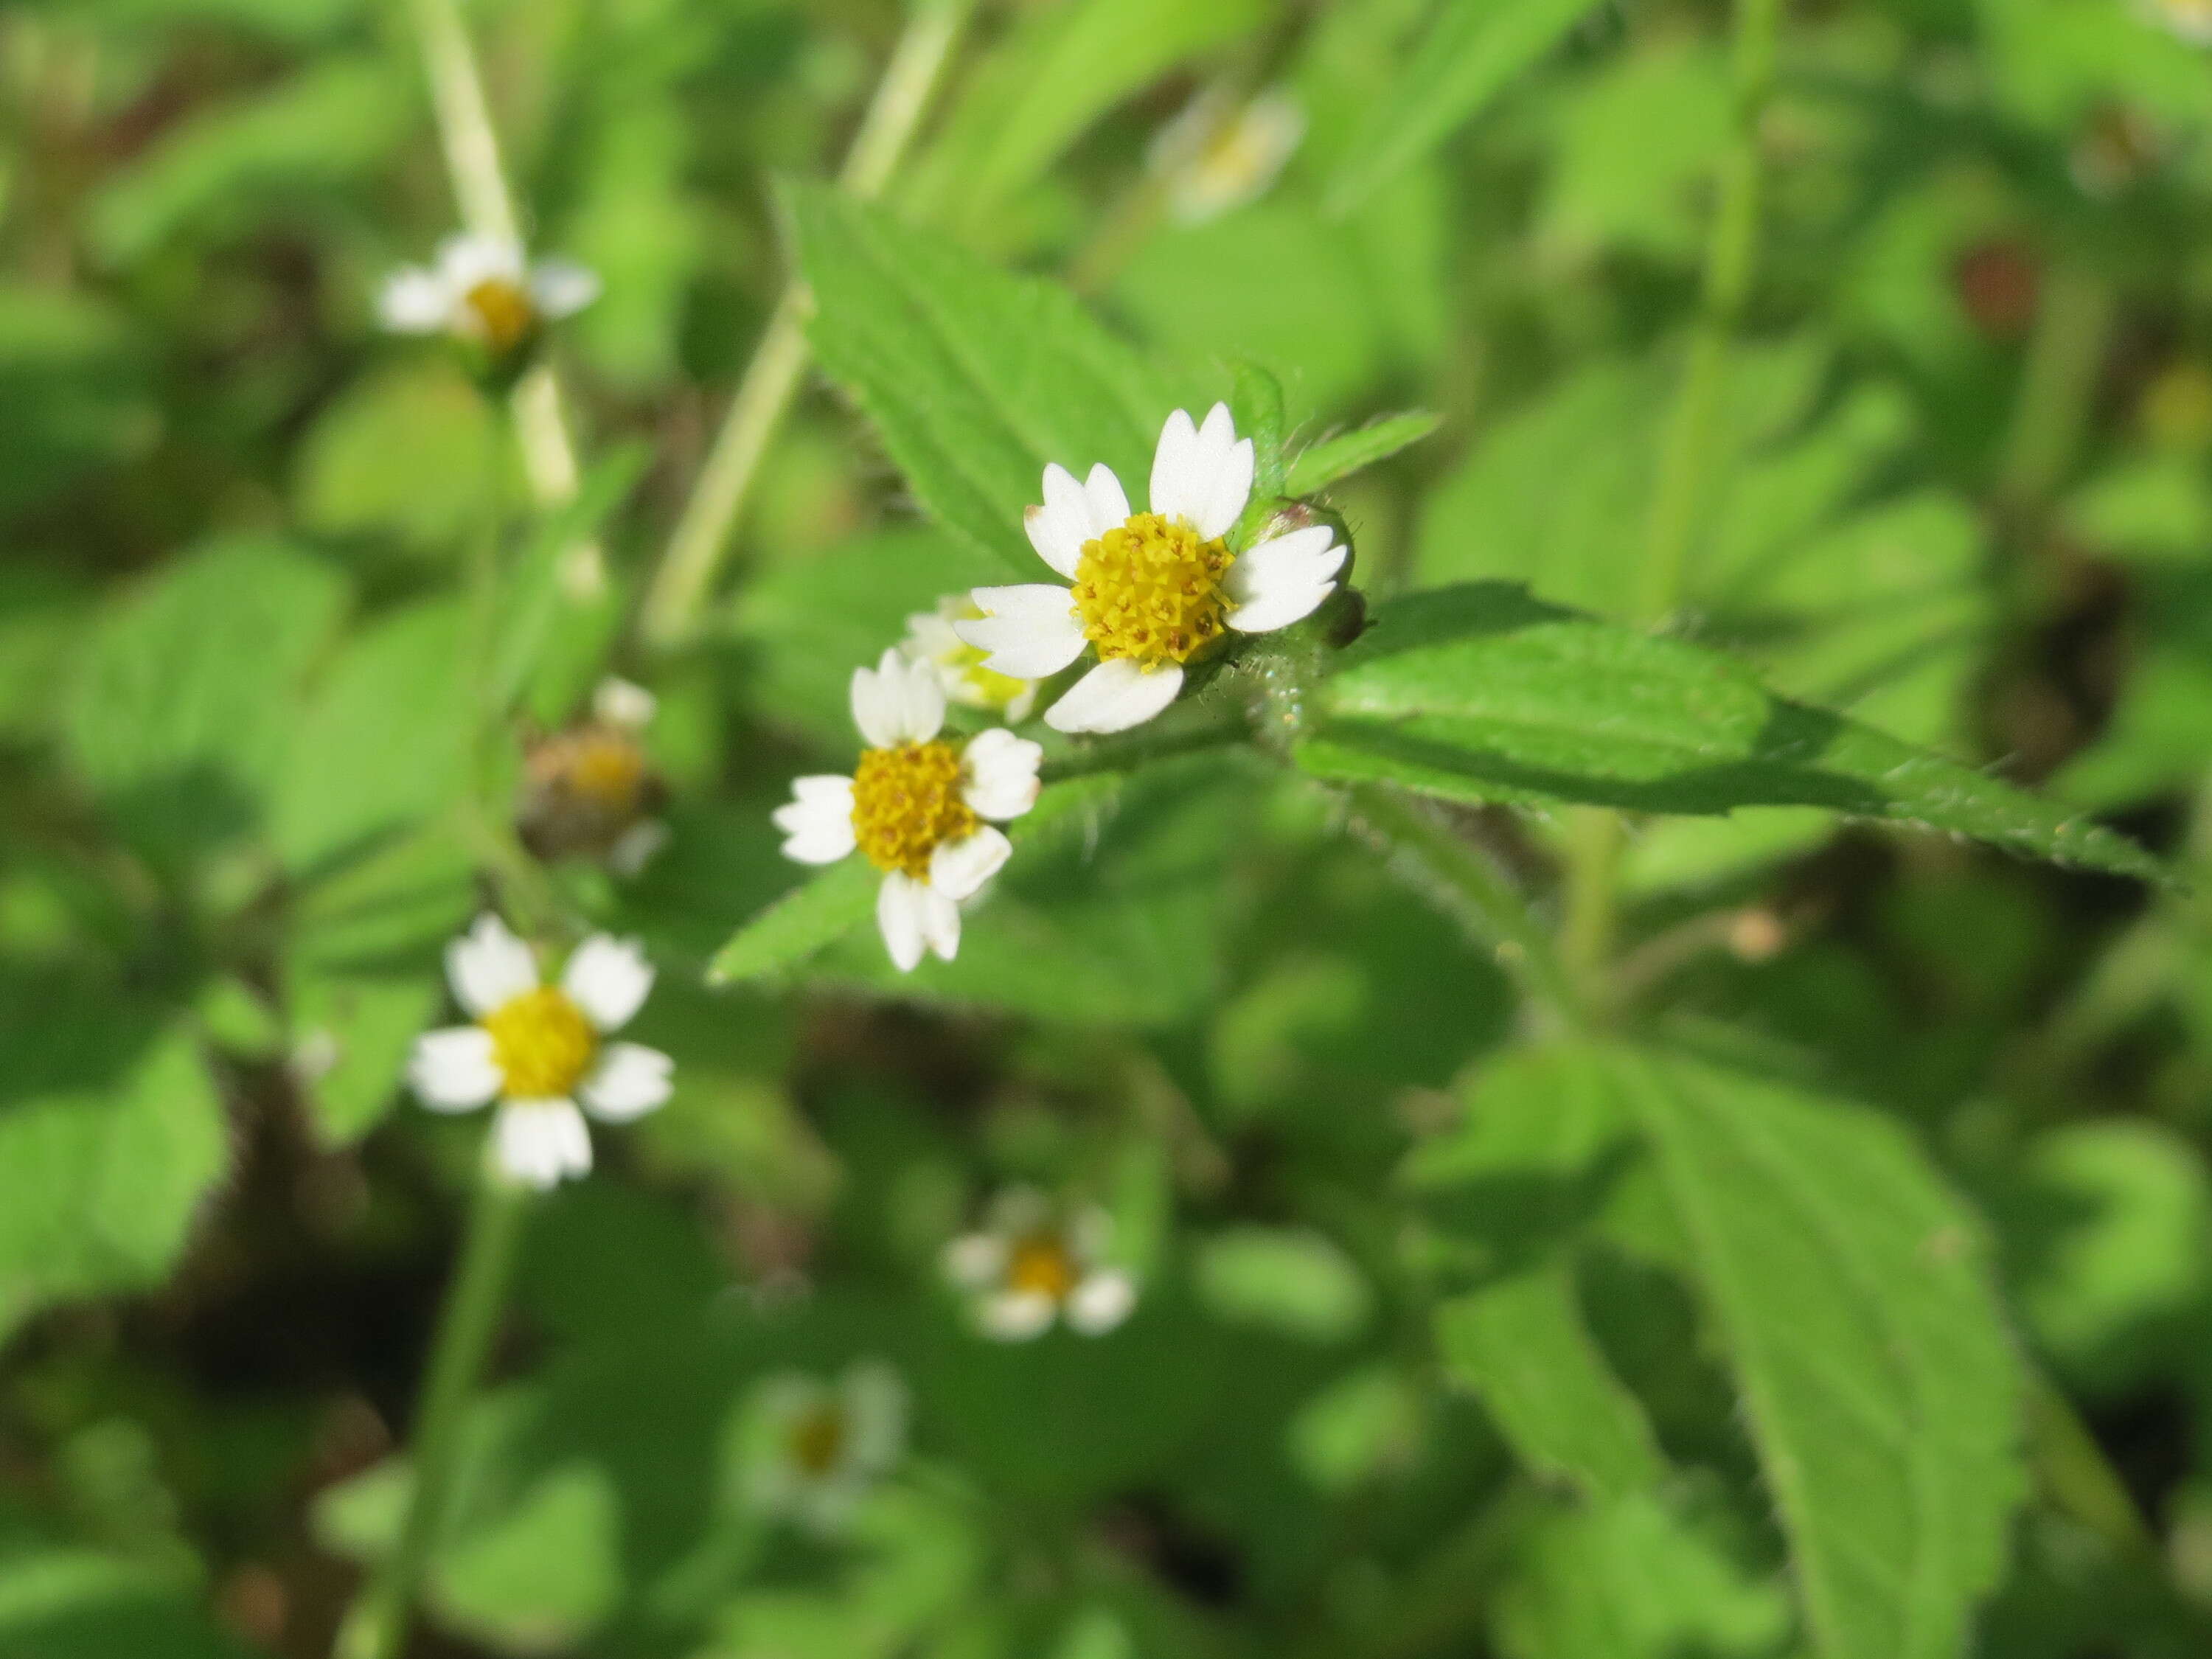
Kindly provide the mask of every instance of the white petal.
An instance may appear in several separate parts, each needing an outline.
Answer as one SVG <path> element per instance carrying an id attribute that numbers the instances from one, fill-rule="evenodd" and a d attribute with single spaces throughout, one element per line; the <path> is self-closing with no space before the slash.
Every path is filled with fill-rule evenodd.
<path id="1" fill-rule="evenodd" d="M 927 884 L 917 884 L 917 907 L 923 938 L 929 949 L 942 960 L 952 961 L 957 954 L 961 928 L 961 918 L 958 905 L 951 896 Z M 978 831 L 982 834 L 997 832 Z"/>
<path id="2" fill-rule="evenodd" d="M 1167 416 L 1158 444 L 1149 485 L 1150 511 L 1166 518 L 1186 517 L 1195 522 L 1197 512 L 1203 504 L 1203 484 L 1199 474 L 1200 459 L 1198 432 L 1187 411 L 1178 409 Z"/>
<path id="3" fill-rule="evenodd" d="M 1130 659 L 1121 658 L 1101 663 L 1072 687 L 1045 714 L 1046 725 L 1061 732 L 1107 733 L 1124 730 L 1147 721 L 1169 707 L 1179 691 L 1185 675 L 1182 666 L 1170 665 L 1146 672 Z"/>
<path id="4" fill-rule="evenodd" d="M 1124 1270 L 1111 1268 L 1099 1270 L 1085 1278 L 1068 1297 L 1066 1306 L 1066 1317 L 1070 1328 L 1085 1335 L 1099 1335 L 1122 1323 L 1134 1307 L 1137 1290 L 1133 1278 Z"/>
<path id="5" fill-rule="evenodd" d="M 451 322 L 454 296 L 437 274 L 417 268 L 406 268 L 393 274 L 385 283 L 379 295 L 378 311 L 381 325 L 392 331 L 408 334 L 425 334 L 444 331 Z"/>
<path id="6" fill-rule="evenodd" d="M 612 874 L 624 880 L 635 879 L 665 848 L 672 836 L 668 825 L 658 819 L 640 820 L 623 831 L 606 854 L 604 860 Z"/>
<path id="7" fill-rule="evenodd" d="M 1003 1237 L 1018 1237 L 1043 1229 L 1053 1218 L 1054 1205 L 1044 1191 L 1025 1183 L 1004 1188 L 992 1199 L 988 1213 L 988 1226 Z"/>
<path id="8" fill-rule="evenodd" d="M 983 616 L 955 623 L 954 629 L 961 641 L 988 653 L 982 666 L 1015 678 L 1033 679 L 1059 672 L 1080 655 L 1087 643 L 1068 588 L 1049 584 L 1030 584 L 974 589 L 972 599 Z"/>
<path id="9" fill-rule="evenodd" d="M 601 680 L 592 696 L 593 716 L 602 723 L 638 730 L 650 724 L 657 710 L 657 699 L 651 691 L 620 677 L 610 676 Z"/>
<path id="10" fill-rule="evenodd" d="M 456 297 L 465 296 L 475 285 L 488 280 L 499 280 L 519 285 L 525 282 L 525 258 L 520 245 L 506 239 L 463 233 L 449 236 L 440 243 L 437 256 L 437 270 Z"/>
<path id="11" fill-rule="evenodd" d="M 407 1073 L 410 1085 L 427 1108 L 441 1111 L 461 1111 L 480 1107 L 497 1095 L 504 1079 L 495 1060 L 491 1033 L 479 1026 L 471 1025 L 432 1030 L 416 1038 Z"/>
<path id="12" fill-rule="evenodd" d="M 1232 442 L 1220 462 L 1201 512 L 1194 520 L 1201 537 L 1209 540 L 1224 536 L 1242 515 L 1249 499 L 1255 470 L 1255 447 L 1250 438 Z M 1215 413 L 1224 413 L 1224 406 L 1217 405 Z"/>
<path id="13" fill-rule="evenodd" d="M 529 292 L 538 314 L 548 320 L 556 320 L 574 314 L 592 303 L 603 291 L 600 278 L 594 271 L 573 260 L 551 257 L 536 262 L 529 274 Z"/>
<path id="14" fill-rule="evenodd" d="M 499 1165 L 515 1182 L 541 1189 L 550 1188 L 567 1176 L 587 1173 L 592 1164 L 588 1128 L 574 1103 L 566 1099 L 507 1102 L 499 1111 L 494 1125 L 495 1153 Z"/>
<path id="15" fill-rule="evenodd" d="M 956 902 L 971 896 L 1005 865 L 1013 848 L 1006 834 L 986 823 L 959 841 L 941 842 L 933 852 L 928 875 L 929 886 L 936 894 Z M 945 959 L 951 959 L 951 949 L 939 951 Z M 957 948 L 957 927 L 951 941 Z"/>
<path id="16" fill-rule="evenodd" d="M 851 690 L 854 722 L 871 747 L 887 748 L 906 742 L 926 742 L 935 737 L 943 723 L 945 702 L 942 684 L 933 665 L 912 662 L 894 646 L 886 649 L 875 670 L 855 669 Z"/>
<path id="17" fill-rule="evenodd" d="M 448 944 L 446 957 L 448 976 L 458 1000 L 471 1015 L 483 1016 L 540 984 L 536 963 L 530 949 L 495 915 L 486 912 L 479 916 L 469 933 Z"/>
<path id="18" fill-rule="evenodd" d="M 927 887 L 896 869 L 885 874 L 879 890 L 876 918 L 892 964 L 901 972 L 911 972 L 924 954 L 922 900 Z"/>
<path id="19" fill-rule="evenodd" d="M 963 799 L 971 809 L 987 819 L 1004 821 L 1020 817 L 1033 806 L 1040 793 L 1039 771 L 1043 752 L 1041 745 L 1002 727 L 990 727 L 970 740 L 963 754 Z"/>
<path id="20" fill-rule="evenodd" d="M 655 972 L 635 939 L 618 940 L 604 934 L 589 937 L 570 957 L 563 977 L 563 990 L 601 1032 L 617 1030 L 635 1015 L 652 988 Z"/>
<path id="21" fill-rule="evenodd" d="M 981 1298 L 975 1309 L 976 1323 L 984 1334 L 1002 1341 L 1028 1340 L 1040 1335 L 1051 1326 L 1057 1309 L 1054 1298 L 1040 1291 L 1003 1291 Z"/>
<path id="22" fill-rule="evenodd" d="M 1230 627 L 1249 633 L 1270 631 L 1298 621 L 1316 609 L 1336 586 L 1333 579 L 1344 563 L 1346 550 L 1334 544 L 1330 526 L 1318 524 L 1265 542 L 1237 558 L 1229 569 L 1225 585 L 1236 605 L 1224 618 Z"/>
<path id="23" fill-rule="evenodd" d="M 856 844 L 853 820 L 853 780 L 846 775 L 823 775 L 798 778 L 793 782 L 794 799 L 771 812 L 772 823 L 788 837 L 781 848 L 784 855 L 799 862 L 817 865 L 832 863 L 848 855 Z"/>
<path id="24" fill-rule="evenodd" d="M 1054 464 L 1047 466 L 1042 477 L 1043 505 L 1030 507 L 1024 514 L 1024 526 L 1033 546 L 1048 565 L 1062 576 L 1073 580 L 1083 545 L 1099 533 L 1092 526 L 1091 505 L 1083 485 L 1063 468 Z"/>
<path id="25" fill-rule="evenodd" d="M 1094 465 L 1085 483 L 1084 491 L 1094 538 L 1121 526 L 1132 516 L 1125 491 L 1111 468 L 1102 462 Z"/>
<path id="26" fill-rule="evenodd" d="M 847 1370 L 841 1389 L 847 1414 L 849 1437 L 845 1461 L 863 1474 L 878 1474 L 895 1466 L 904 1449 L 909 1397 L 906 1386 L 896 1370 L 882 1361 L 861 1361 Z"/>
<path id="27" fill-rule="evenodd" d="M 609 1122 L 629 1122 L 665 1104 L 672 1090 L 672 1060 L 661 1052 L 634 1043 L 618 1042 L 606 1046 L 591 1075 L 579 1086 L 581 1105 L 594 1116 Z"/>
<path id="28" fill-rule="evenodd" d="M 956 1285 L 969 1288 L 980 1288 L 997 1282 L 1003 1273 L 1008 1254 L 1007 1238 L 994 1231 L 962 1236 L 947 1243 L 940 1262 L 946 1277 Z"/>

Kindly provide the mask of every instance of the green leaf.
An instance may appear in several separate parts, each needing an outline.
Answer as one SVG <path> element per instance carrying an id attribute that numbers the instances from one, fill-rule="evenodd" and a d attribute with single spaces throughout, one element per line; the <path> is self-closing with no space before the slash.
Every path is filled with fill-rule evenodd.
<path id="1" fill-rule="evenodd" d="M 1250 32 L 1267 15 L 1260 0 L 1073 0 L 1022 13 L 1006 41 L 977 69 L 939 140 L 917 167 L 909 198 L 933 220 L 981 227 L 1007 197 L 1042 175 L 1101 114 L 1185 61 Z"/>
<path id="2" fill-rule="evenodd" d="M 1809 1629 L 1824 1659 L 1950 1659 L 1961 1650 L 1972 1610 L 2002 1568 L 2011 1513 L 2022 1497 L 2022 1377 L 1982 1263 L 1976 1228 L 1895 1126 L 1859 1108 L 1679 1055 L 1618 1054 L 1613 1060 L 1620 1093 L 1642 1127 L 1728 1351 L 1763 1468 L 1790 1542 Z"/>
<path id="3" fill-rule="evenodd" d="M 147 344 L 136 338 L 123 312 L 76 293 L 0 286 L 0 513 L 11 517 L 81 482 L 89 472 L 149 449 L 161 432 L 161 416 L 150 394 L 153 361 Z"/>
<path id="4" fill-rule="evenodd" d="M 1063 289 L 1000 272 L 951 244 L 903 227 L 888 216 L 823 188 L 797 185 L 787 195 L 798 229 L 799 262 L 817 305 L 809 333 L 827 374 L 859 403 L 925 508 L 946 529 L 999 556 L 1008 568 L 1030 579 L 1042 568 L 1023 529 L 1024 509 L 1039 501 L 1043 465 L 1056 461 L 1080 477 L 1103 460 L 1133 489 L 1148 476 L 1154 442 L 1173 398 L 1136 355 L 1103 330 Z"/>
<path id="5" fill-rule="evenodd" d="M 1425 37 L 1410 49 L 1396 83 L 1377 102 L 1326 186 L 1325 198 L 1331 213 L 1349 213 L 1381 185 L 1435 147 L 1552 50 L 1594 4 L 1595 0 L 1446 0 Z"/>
<path id="6" fill-rule="evenodd" d="M 0 1654 L 6 1659 L 247 1659 L 248 1650 L 222 1632 L 199 1607 L 198 1588 L 185 1575 L 137 1560 L 78 1549 L 27 1548 L 12 1550 L 0 1571 Z"/>
<path id="7" fill-rule="evenodd" d="M 367 549 L 389 548 L 412 558 L 457 562 L 460 550 L 484 532 L 489 498 L 502 455 L 493 412 L 453 360 L 442 354 L 423 353 L 389 363 L 353 382 L 321 409 L 298 447 L 291 495 L 301 524 L 316 533 Z"/>
<path id="8" fill-rule="evenodd" d="M 1377 420 L 1363 428 L 1317 441 L 1301 451 L 1291 465 L 1284 493 L 1292 496 L 1309 496 L 1413 445 L 1430 434 L 1441 423 L 1442 416 L 1425 411 L 1410 411 Z"/>
<path id="9" fill-rule="evenodd" d="M 1449 1376 L 1477 1395 L 1520 1461 L 1539 1474 L 1570 1480 L 1592 1498 L 1618 1498 L 1656 1486 L 1665 1470 L 1641 1406 L 1614 1375 L 1592 1337 L 1576 1294 L 1571 1266 L 1564 1261 L 1497 1280 L 1443 1303 L 1436 1313 L 1437 1340 Z"/>
<path id="10" fill-rule="evenodd" d="M 149 1038 L 143 1011 L 83 1003 L 73 996 L 32 1005 L 15 990 L 8 1033 L 12 1064 L 40 1071 L 34 1042 L 62 1069 L 51 1087 L 19 1078 L 14 1088 L 26 1096 L 0 1110 L 0 1332 L 36 1309 L 58 1300 L 147 1288 L 165 1276 L 229 1161 L 229 1135 L 222 1104 L 191 1037 L 181 1024 Z"/>
<path id="11" fill-rule="evenodd" d="M 872 915 L 881 877 L 863 858 L 851 856 L 793 889 L 740 928 L 713 958 L 708 971 L 708 983 L 721 984 L 768 977 L 787 970 L 854 929 Z"/>
<path id="12" fill-rule="evenodd" d="M 346 602 L 344 584 L 332 572 L 280 541 L 218 541 L 167 565 L 100 623 L 88 643 L 70 698 L 68 724 L 74 758 L 118 826 L 149 857 L 168 867 L 259 828 L 286 755 L 302 682 Z"/>
<path id="13" fill-rule="evenodd" d="M 1199 1247 L 1194 1266 L 1199 1300 L 1218 1317 L 1314 1343 L 1341 1342 L 1357 1335 L 1372 1315 L 1374 1297 L 1364 1277 L 1333 1242 L 1315 1231 L 1246 1226 L 1218 1231 Z"/>
<path id="14" fill-rule="evenodd" d="M 1480 802 L 1586 802 L 1654 812 L 1713 813 L 1743 806 L 1798 805 L 1957 832 L 2019 853 L 2155 881 L 2166 878 L 2159 861 L 2124 839 L 2016 788 L 1831 713 L 1775 697 L 1745 666 L 1723 655 L 1677 640 L 1650 636 L 1544 605 L 1504 584 L 1474 584 L 1412 596 L 1386 608 L 1313 697 L 1314 720 L 1296 753 L 1307 771 L 1345 781 L 1382 781 L 1449 799 Z"/>

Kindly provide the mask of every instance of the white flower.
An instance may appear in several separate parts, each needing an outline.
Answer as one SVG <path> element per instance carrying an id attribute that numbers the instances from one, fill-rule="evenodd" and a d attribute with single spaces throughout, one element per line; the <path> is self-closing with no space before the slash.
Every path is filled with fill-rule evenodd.
<path id="1" fill-rule="evenodd" d="M 590 718 L 532 744 L 525 757 L 518 824 L 526 845 L 541 858 L 555 859 L 578 853 L 597 856 L 617 878 L 636 877 L 668 842 L 670 830 L 652 811 L 663 791 L 641 742 L 658 707 L 653 694 L 628 681 L 609 676 L 595 689 Z"/>
<path id="2" fill-rule="evenodd" d="M 2212 0 L 2147 0 L 2148 10 L 2153 21 L 2164 26 L 2167 30 L 2187 43 L 2198 46 L 2212 46 Z"/>
<path id="3" fill-rule="evenodd" d="M 1286 92 L 1279 88 L 1263 92 L 1237 109 L 1218 88 L 1202 91 L 1154 140 L 1147 159 L 1153 172 L 1164 180 L 1169 212 L 1186 225 L 1206 222 L 1257 199 L 1273 184 L 1304 137 L 1307 123 L 1301 106 Z"/>
<path id="4" fill-rule="evenodd" d="M 972 596 L 984 617 L 954 624 L 959 637 L 988 653 L 985 667 L 1018 678 L 1058 673 L 1095 644 L 1100 661 L 1046 713 L 1046 724 L 1066 732 L 1111 732 L 1142 724 L 1169 707 L 1184 684 L 1185 664 L 1219 647 L 1228 629 L 1255 634 L 1280 629 L 1309 616 L 1332 592 L 1346 553 L 1327 525 L 1310 525 L 1233 555 L 1223 539 L 1248 505 L 1255 468 L 1252 441 L 1237 439 L 1228 407 L 1217 404 L 1199 427 L 1180 409 L 1164 425 L 1150 479 L 1151 512 L 1133 515 L 1116 475 L 1102 463 L 1082 483 L 1055 464 L 1043 476 L 1044 505 L 1029 508 L 1025 521 L 1030 539 L 1044 561 L 1070 582 L 978 588 Z"/>
<path id="5" fill-rule="evenodd" d="M 1059 1319 L 1083 1335 L 1100 1335 L 1122 1323 L 1134 1306 L 1137 1291 L 1133 1275 L 1103 1261 L 1112 1231 L 1110 1218 L 1095 1206 L 1062 1218 L 1039 1192 L 1018 1187 L 999 1195 L 983 1230 L 953 1240 L 945 1250 L 944 1267 L 949 1279 L 970 1295 L 972 1316 L 982 1334 L 1001 1340 L 1024 1340 L 1041 1335 Z"/>
<path id="6" fill-rule="evenodd" d="M 835 1383 L 795 1372 L 766 1377 L 754 1390 L 741 1420 L 740 1477 L 744 1501 L 759 1513 L 787 1519 L 820 1534 L 840 1530 L 866 1493 L 896 1467 L 905 1451 L 908 1394 L 895 1370 L 879 1361 L 854 1364 Z"/>
<path id="7" fill-rule="evenodd" d="M 672 1062 L 665 1054 L 633 1043 L 602 1040 L 632 1018 L 651 988 L 655 973 L 635 944 L 596 934 L 574 950 L 558 984 L 542 982 L 532 951 L 494 915 L 486 914 L 447 950 L 447 971 L 456 999 L 475 1024 L 429 1031 L 416 1040 L 408 1079 L 426 1107 L 442 1112 L 465 1111 L 500 1100 L 492 1140 L 498 1165 L 514 1181 L 544 1189 L 592 1168 L 592 1150 L 581 1108 L 604 1122 L 629 1122 L 661 1106 L 671 1094 Z"/>
<path id="8" fill-rule="evenodd" d="M 387 279 L 380 295 L 379 315 L 386 329 L 404 334 L 449 333 L 504 358 L 526 344 L 545 324 L 573 315 L 595 301 L 602 287 L 596 273 L 572 261 L 550 258 L 531 261 L 518 243 L 464 233 L 444 240 L 431 268 L 404 268 Z"/>
<path id="9" fill-rule="evenodd" d="M 1004 865 L 1012 848 L 1005 833 L 992 826 L 1026 813 L 1037 798 L 1042 748 L 1000 726 L 986 730 L 960 748 L 939 738 L 946 699 L 933 665 L 911 663 L 894 647 L 885 651 L 876 670 L 856 669 L 850 689 L 854 719 L 866 744 L 854 776 L 804 776 L 793 781 L 794 800 L 775 811 L 772 821 L 785 833 L 784 855 L 806 864 L 826 865 L 859 851 L 884 873 L 876 908 L 879 927 L 893 963 L 902 972 L 916 967 L 927 948 L 949 962 L 957 951 L 961 902 L 974 895 Z"/>
<path id="10" fill-rule="evenodd" d="M 955 623 L 981 619 L 983 613 L 965 593 L 940 599 L 934 611 L 915 613 L 908 617 L 908 634 L 899 647 L 911 661 L 929 663 L 936 670 L 949 702 L 998 714 L 1009 724 L 1018 724 L 1028 716 L 1037 693 L 1035 681 L 1008 677 L 983 666 L 984 651 L 964 641 L 955 630 Z"/>

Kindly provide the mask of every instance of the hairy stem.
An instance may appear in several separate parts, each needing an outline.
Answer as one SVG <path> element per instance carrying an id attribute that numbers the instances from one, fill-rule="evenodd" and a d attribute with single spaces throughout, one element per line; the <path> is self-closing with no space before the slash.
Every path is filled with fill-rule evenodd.
<path id="1" fill-rule="evenodd" d="M 772 313 L 665 550 L 643 607 L 641 627 L 648 643 L 672 645 L 690 633 L 732 546 L 732 538 L 769 445 L 791 405 L 810 356 L 803 331 L 806 297 L 797 280 L 788 284 Z M 861 200 L 880 197 L 917 131 L 973 8 L 973 0 L 927 0 L 917 7 L 894 51 L 839 176 L 840 187 Z"/>
<path id="2" fill-rule="evenodd" d="M 479 1180 L 462 1254 L 441 1313 L 418 1412 L 413 1451 L 413 1480 L 398 1538 L 352 1607 L 334 1646 L 333 1659 L 400 1659 L 429 1554 L 453 1493 L 462 1414 L 486 1360 L 516 1259 L 525 1208 L 524 1195 L 487 1170 Z"/>
<path id="3" fill-rule="evenodd" d="M 1707 243 L 1700 310 L 1692 334 L 1686 367 L 1668 428 L 1649 526 L 1638 611 L 1647 620 L 1663 621 L 1680 602 L 1689 552 L 1698 526 L 1719 440 L 1730 343 L 1750 292 L 1756 262 L 1761 184 L 1759 129 L 1772 88 L 1780 0 L 1737 0 L 1733 58 L 1734 137 L 1722 162 L 1719 203 Z"/>
<path id="4" fill-rule="evenodd" d="M 519 244 L 522 240 L 520 220 L 507 179 L 476 52 L 457 0 L 410 0 L 410 12 L 422 54 L 440 139 L 462 222 L 474 234 Z M 522 377 L 511 395 L 514 427 L 533 498 L 540 507 L 557 507 L 574 497 L 580 473 L 558 378 L 550 365 L 541 363 Z M 596 542 L 586 538 L 564 555 L 562 574 L 566 590 L 579 596 L 593 596 L 605 586 L 604 553 Z"/>
<path id="5" fill-rule="evenodd" d="M 1352 823 L 1395 861 L 1409 882 L 1491 949 L 1495 958 L 1545 1016 L 1559 1024 L 1577 1028 L 1586 1024 L 1584 1002 L 1577 983 L 1517 890 L 1487 853 L 1458 834 L 1421 801 L 1384 786 L 1363 783 L 1346 791 Z"/>

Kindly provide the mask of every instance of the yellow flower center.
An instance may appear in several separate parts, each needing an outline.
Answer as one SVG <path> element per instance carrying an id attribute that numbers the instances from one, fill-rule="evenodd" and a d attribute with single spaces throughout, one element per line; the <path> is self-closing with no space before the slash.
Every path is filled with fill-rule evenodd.
<path id="1" fill-rule="evenodd" d="M 1030 684 L 1028 681 L 996 672 L 982 665 L 988 653 L 981 648 L 963 645 L 956 652 L 947 652 L 940 660 L 956 674 L 976 705 L 987 708 L 1004 708 L 1024 693 Z"/>
<path id="2" fill-rule="evenodd" d="M 577 733 L 567 769 L 567 782 L 577 794 L 611 813 L 628 813 L 636 809 L 645 775 L 645 759 L 634 741 L 624 732 L 601 727 Z"/>
<path id="3" fill-rule="evenodd" d="M 1222 584 L 1234 557 L 1222 540 L 1203 541 L 1188 520 L 1139 514 L 1082 547 L 1073 589 L 1073 611 L 1103 660 L 1128 657 L 1147 669 L 1165 662 L 1183 663 L 1218 642 L 1229 601 Z"/>
<path id="4" fill-rule="evenodd" d="M 1006 1289 L 1020 1293 L 1041 1293 L 1056 1304 L 1065 1301 L 1074 1290 L 1079 1276 L 1076 1264 L 1063 1242 L 1056 1236 L 1048 1233 L 1028 1236 L 1016 1242 L 1010 1254 L 1005 1276 Z"/>
<path id="5" fill-rule="evenodd" d="M 877 868 L 920 877 L 927 872 L 931 854 L 939 844 L 963 838 L 979 828 L 979 817 L 961 796 L 960 757 L 948 743 L 908 744 L 863 752 L 854 781 L 853 823 L 859 848 Z"/>
<path id="6" fill-rule="evenodd" d="M 520 994 L 484 1017 L 481 1023 L 492 1036 L 495 1062 L 503 1074 L 506 1095 L 514 1099 L 548 1099 L 568 1096 L 590 1067 L 597 1045 L 596 1033 L 576 1005 L 557 987 L 546 986 Z"/>
<path id="7" fill-rule="evenodd" d="M 808 1474 L 817 1478 L 827 1475 L 836 1465 L 848 1441 L 848 1429 L 844 1412 L 835 1402 L 823 1402 L 811 1407 L 799 1414 L 790 1428 L 787 1449 L 793 1462 Z"/>
<path id="8" fill-rule="evenodd" d="M 468 290 L 462 301 L 474 319 L 476 331 L 495 355 L 504 355 L 515 349 L 537 325 L 537 314 L 532 301 L 522 287 L 504 277 L 492 277 L 483 280 Z"/>

